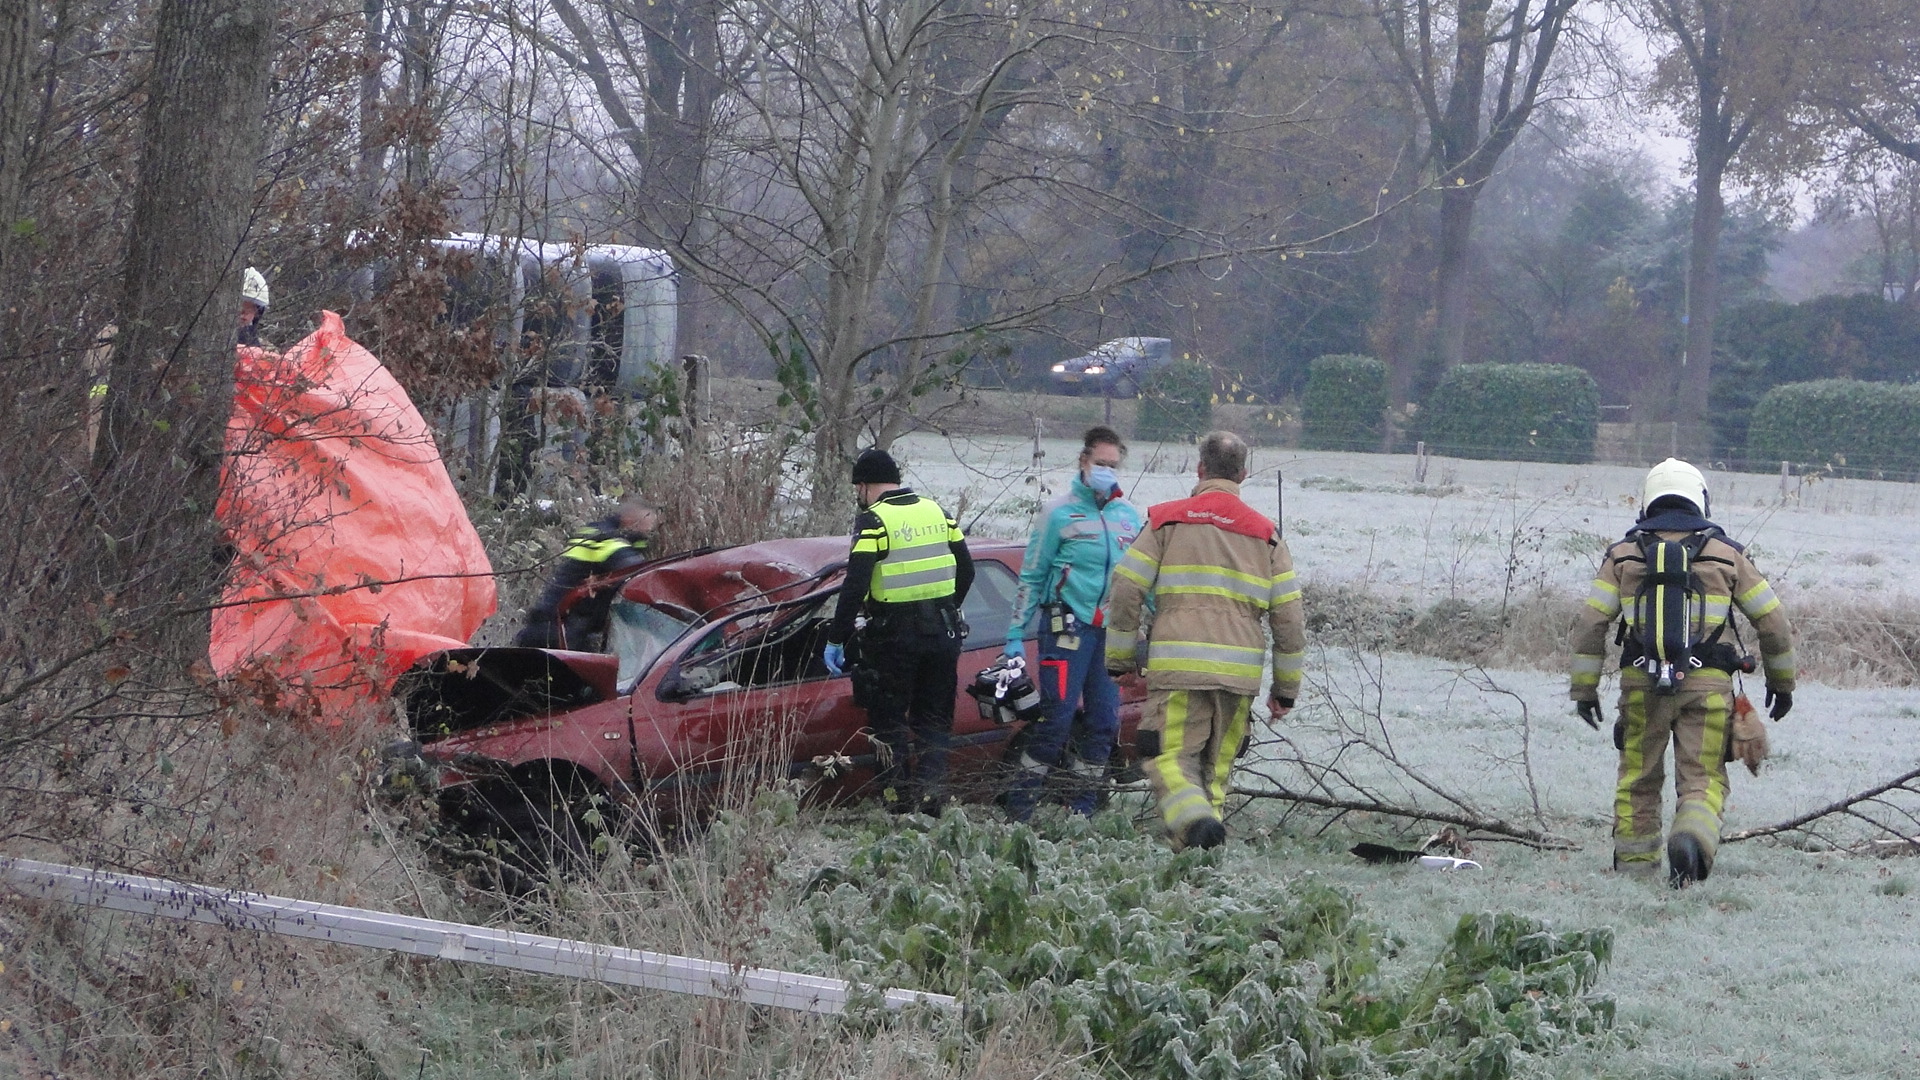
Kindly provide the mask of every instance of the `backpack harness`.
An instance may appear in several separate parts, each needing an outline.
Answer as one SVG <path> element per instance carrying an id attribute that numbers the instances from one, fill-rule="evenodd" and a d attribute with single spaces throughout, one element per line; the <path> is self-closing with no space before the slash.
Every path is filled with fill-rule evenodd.
<path id="1" fill-rule="evenodd" d="M 1757 665 L 1741 643 L 1739 647 L 1719 641 L 1723 633 L 1734 622 L 1732 612 L 1701 641 L 1692 639 L 1694 607 L 1704 606 L 1703 591 L 1694 567 L 1707 540 L 1724 537 L 1724 533 L 1716 527 L 1693 532 L 1681 540 L 1662 540 L 1656 531 L 1635 530 L 1628 537 L 1635 541 L 1647 569 L 1633 600 L 1630 620 L 1622 620 L 1615 641 L 1622 646 L 1621 665 L 1640 668 L 1653 680 L 1655 693 L 1673 694 L 1691 671 L 1708 666 L 1729 673 L 1754 671 Z M 1629 622 L 1638 632 L 1629 638 Z M 1734 631 L 1736 641 L 1741 641 L 1737 626 Z"/>

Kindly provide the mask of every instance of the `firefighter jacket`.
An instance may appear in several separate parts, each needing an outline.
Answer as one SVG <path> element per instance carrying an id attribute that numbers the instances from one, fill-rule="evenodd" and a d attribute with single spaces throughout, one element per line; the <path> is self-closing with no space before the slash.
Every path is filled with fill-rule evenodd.
<path id="1" fill-rule="evenodd" d="M 1008 633 L 1008 641 L 1020 641 L 1037 605 L 1063 602 L 1083 625 L 1103 627 L 1112 574 L 1141 530 L 1142 516 L 1138 508 L 1118 494 L 1102 503 L 1077 472 L 1068 491 L 1045 505 L 1039 513 L 1022 562 L 1020 595 Z"/>
<path id="2" fill-rule="evenodd" d="M 1225 690 L 1250 696 L 1257 693 L 1271 634 L 1272 695 L 1291 700 L 1299 696 L 1305 648 L 1303 607 L 1289 552 L 1272 523 L 1240 501 L 1238 483 L 1217 479 L 1201 480 L 1189 498 L 1152 506 L 1147 526 L 1116 569 L 1108 611 L 1107 667 L 1114 672 L 1132 669 L 1143 607 L 1150 597 L 1154 611 L 1145 680 L 1151 690 Z"/>
<path id="3" fill-rule="evenodd" d="M 1736 543 L 1715 532 L 1691 562 L 1697 589 L 1688 587 L 1692 641 L 1706 641 L 1719 632 L 1720 644 L 1733 644 L 1736 632 L 1730 621 L 1735 606 L 1754 627 L 1763 658 L 1766 685 L 1771 691 L 1794 691 L 1796 672 L 1791 623 L 1772 587 Z M 1624 622 L 1620 636 L 1629 652 L 1636 650 L 1642 615 L 1635 610 L 1648 569 L 1639 544 L 1631 535 L 1607 548 L 1587 598 L 1575 618 L 1571 633 L 1572 663 L 1570 697 L 1576 701 L 1598 701 L 1609 628 L 1617 617 Z M 1649 519 L 1641 524 L 1663 540 L 1677 541 L 1713 525 L 1695 514 L 1669 514 Z M 1708 663 L 1685 672 L 1688 685 L 1720 689 L 1730 684 L 1731 674 Z M 1651 677 L 1640 668 L 1622 665 L 1622 689 L 1643 689 L 1652 685 Z"/>
<path id="4" fill-rule="evenodd" d="M 852 635 L 855 619 L 863 608 L 871 613 L 909 605 L 938 605 L 959 608 L 970 589 L 975 570 L 962 532 L 937 503 L 906 488 L 896 488 L 858 514 L 846 574 L 827 639 L 842 644 Z"/>

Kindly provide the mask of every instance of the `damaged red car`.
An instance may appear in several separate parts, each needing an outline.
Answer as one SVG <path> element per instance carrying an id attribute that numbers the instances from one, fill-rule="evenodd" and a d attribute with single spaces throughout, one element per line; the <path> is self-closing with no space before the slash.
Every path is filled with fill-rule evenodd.
<path id="1" fill-rule="evenodd" d="M 857 799 L 870 789 L 876 753 L 846 676 L 831 676 L 820 657 L 845 565 L 845 537 L 775 540 L 671 557 L 637 567 L 620 585 L 604 631 L 605 653 L 515 648 L 469 648 L 433 654 L 404 675 L 397 687 L 415 739 L 407 754 L 439 797 L 443 812 L 466 831 L 511 843 L 525 863 L 561 863 L 587 853 L 598 828 L 647 833 L 700 819 L 740 786 L 770 777 L 805 778 L 812 798 Z M 1016 599 L 1023 546 L 992 540 L 970 540 L 977 576 L 961 613 L 971 629 L 959 662 L 950 780 L 957 797 L 979 801 L 997 796 L 1025 725 L 997 723 L 965 692 L 975 675 L 998 660 Z M 1111 772 L 1129 770 L 1145 691 L 1137 675 L 1122 679 L 1121 738 Z"/>

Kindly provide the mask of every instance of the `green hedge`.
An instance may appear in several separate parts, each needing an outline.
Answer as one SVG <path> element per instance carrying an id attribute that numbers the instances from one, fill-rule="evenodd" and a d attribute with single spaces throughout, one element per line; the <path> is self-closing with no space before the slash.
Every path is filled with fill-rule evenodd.
<path id="1" fill-rule="evenodd" d="M 1180 360 L 1151 375 L 1143 385 L 1134 434 L 1135 438 L 1145 441 L 1181 441 L 1195 438 L 1211 429 L 1213 386 L 1211 370 L 1205 365 L 1194 360 Z"/>
<path id="2" fill-rule="evenodd" d="M 1920 385 L 1830 379 L 1781 385 L 1768 392 L 1754 408 L 1749 431 L 1749 458 L 1758 464 L 1786 460 L 1805 465 L 1835 464 L 1852 469 L 1909 471 L 1920 468 Z"/>
<path id="3" fill-rule="evenodd" d="M 1359 355 L 1324 355 L 1311 360 L 1302 406 L 1302 446 L 1307 449 L 1372 451 L 1378 449 L 1383 437 L 1384 415 L 1389 403 L 1388 367 L 1376 358 Z"/>
<path id="4" fill-rule="evenodd" d="M 1585 370 L 1567 365 L 1533 364 L 1477 364 L 1460 366 L 1446 373 L 1419 412 L 1419 430 L 1432 452 L 1458 457 L 1582 463 L 1592 460 L 1599 415 L 1597 383 Z"/>

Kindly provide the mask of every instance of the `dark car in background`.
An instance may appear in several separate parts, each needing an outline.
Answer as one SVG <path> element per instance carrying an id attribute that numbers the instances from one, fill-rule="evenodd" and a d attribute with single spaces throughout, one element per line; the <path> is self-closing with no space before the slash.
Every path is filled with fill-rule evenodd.
<path id="1" fill-rule="evenodd" d="M 1126 397 L 1137 396 L 1146 378 L 1153 372 L 1172 363 L 1171 339 L 1151 337 L 1125 337 L 1108 341 L 1086 354 L 1056 363 L 1050 369 L 1050 382 L 1057 392 L 1069 394 L 1095 394 Z"/>
<path id="2" fill-rule="evenodd" d="M 820 655 L 845 567 L 846 537 L 788 539 L 691 553 L 642 565 L 621 583 L 606 628 L 607 653 L 515 648 L 466 648 L 429 655 L 396 685 L 414 738 L 403 756 L 439 801 L 443 815 L 470 834 L 505 842 L 523 871 L 584 857 L 598 828 L 627 829 L 643 841 L 699 819 L 752 785 L 770 779 L 802 779 L 812 799 L 840 800 L 868 794 L 875 764 L 875 747 L 864 731 L 865 715 L 851 700 L 850 678 L 829 674 Z M 969 540 L 978 573 L 962 612 L 971 629 L 958 668 L 951 778 L 957 797 L 981 801 L 997 795 L 1025 724 L 1001 725 L 984 716 L 964 688 L 1000 656 L 1017 591 L 1023 545 L 989 540 Z M 1122 680 L 1122 736 L 1114 770 L 1127 767 L 1146 690 L 1137 675 Z"/>

